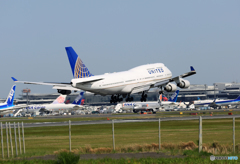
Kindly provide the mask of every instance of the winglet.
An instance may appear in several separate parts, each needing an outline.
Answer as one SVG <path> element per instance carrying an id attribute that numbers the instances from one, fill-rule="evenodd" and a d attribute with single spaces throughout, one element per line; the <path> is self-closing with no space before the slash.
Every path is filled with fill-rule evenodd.
<path id="1" fill-rule="evenodd" d="M 15 78 L 13 77 L 11 77 L 14 82 L 15 82 L 19 81 Z"/>
<path id="2" fill-rule="evenodd" d="M 190 66 L 191 71 L 195 71 L 196 70 L 192 67 L 194 66 Z"/>

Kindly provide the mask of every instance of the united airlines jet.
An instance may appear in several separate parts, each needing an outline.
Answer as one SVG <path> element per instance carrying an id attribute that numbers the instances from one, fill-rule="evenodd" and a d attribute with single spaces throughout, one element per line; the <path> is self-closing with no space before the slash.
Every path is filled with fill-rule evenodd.
<path id="1" fill-rule="evenodd" d="M 72 70 L 73 78 L 70 83 L 53 83 L 37 82 L 19 81 L 12 77 L 15 82 L 21 82 L 25 84 L 29 84 L 52 85 L 54 89 L 58 89 L 58 92 L 64 94 L 70 94 L 72 90 L 76 91 L 79 90 L 83 90 L 91 92 L 96 94 L 103 95 L 112 95 L 110 102 L 113 103 L 119 102 L 126 98 L 126 101 L 133 101 L 133 97 L 129 95 L 136 93 L 142 93 L 141 101 L 146 101 L 148 89 L 157 87 L 161 89 L 163 93 L 163 89 L 168 92 L 172 92 L 177 90 L 177 86 L 181 88 L 188 88 L 190 85 L 190 81 L 182 79 L 197 73 L 191 65 L 191 71 L 181 75 L 172 78 L 172 73 L 163 63 L 159 63 L 143 65 L 133 68 L 129 70 L 120 72 L 112 73 L 108 73 L 101 75 L 93 75 L 82 61 L 75 52 L 72 47 L 65 47 L 70 64 Z M 175 82 L 175 84 L 170 82 Z"/>
<path id="2" fill-rule="evenodd" d="M 13 111 L 13 110 L 21 108 L 26 107 L 26 105 L 13 105 L 14 101 L 15 93 L 16 85 L 13 85 L 5 102 L 4 103 L 0 103 L 0 112 L 2 113 L 6 113 L 4 114 L 9 113 L 11 112 L 9 111 Z"/>

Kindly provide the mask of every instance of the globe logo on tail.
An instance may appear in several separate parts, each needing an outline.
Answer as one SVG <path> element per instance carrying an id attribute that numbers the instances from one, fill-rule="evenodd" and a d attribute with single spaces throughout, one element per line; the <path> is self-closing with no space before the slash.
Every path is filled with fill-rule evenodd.
<path id="1" fill-rule="evenodd" d="M 74 78 L 81 78 L 88 77 L 92 76 L 92 75 L 87 68 L 83 63 L 79 57 L 78 56 L 76 63 L 75 62 L 74 74 Z"/>

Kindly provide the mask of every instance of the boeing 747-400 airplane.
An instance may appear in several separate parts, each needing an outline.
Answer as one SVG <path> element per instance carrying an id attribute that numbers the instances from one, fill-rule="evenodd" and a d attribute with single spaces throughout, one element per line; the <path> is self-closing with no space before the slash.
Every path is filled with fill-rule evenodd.
<path id="1" fill-rule="evenodd" d="M 65 47 L 69 60 L 73 75 L 73 78 L 70 83 L 53 83 L 37 82 L 19 81 L 12 77 L 15 82 L 21 82 L 25 84 L 29 84 L 52 85 L 54 89 L 58 89 L 58 92 L 64 94 L 70 94 L 72 90 L 83 90 L 91 92 L 96 94 L 103 95 L 112 95 L 110 102 L 119 102 L 126 98 L 126 101 L 133 101 L 133 97 L 129 95 L 136 93 L 142 93 L 141 101 L 146 101 L 148 89 L 158 87 L 162 89 L 168 92 L 177 91 L 177 86 L 181 88 L 188 88 L 190 85 L 190 81 L 182 79 L 197 73 L 191 65 L 191 71 L 181 75 L 172 78 L 172 73 L 163 63 L 159 63 L 143 65 L 133 68 L 129 70 L 120 72 L 112 73 L 107 73 L 102 75 L 98 75 L 94 76 L 78 56 L 72 47 Z M 171 82 L 175 82 L 177 84 L 169 83 Z"/>

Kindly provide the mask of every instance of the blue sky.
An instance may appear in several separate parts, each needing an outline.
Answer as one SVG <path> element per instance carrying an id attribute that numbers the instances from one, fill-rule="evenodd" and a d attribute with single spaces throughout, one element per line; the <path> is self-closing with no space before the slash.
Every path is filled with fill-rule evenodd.
<path id="1" fill-rule="evenodd" d="M 197 70 L 197 74 L 187 79 L 193 84 L 206 84 L 211 85 L 215 82 L 229 82 L 236 81 L 240 82 L 239 66 L 240 52 L 240 1 L 235 0 L 231 1 L 214 0 L 210 1 L 161 1 L 157 0 L 147 1 L 135 0 L 129 1 L 125 0 L 117 1 L 82 1 L 78 0 L 74 1 L 64 1 L 60 0 L 50 1 L 45 0 L 41 1 L 19 0 L 13 1 L 0 1 L 0 51 L 1 87 L 0 98 L 5 98 L 8 94 L 11 87 L 14 83 L 11 79 L 12 75 L 19 80 L 34 81 L 57 82 L 70 82 L 72 75 L 65 49 L 66 46 L 72 46 L 89 69 L 92 74 L 96 75 L 111 72 L 123 71 L 144 64 L 162 62 L 171 70 L 174 76 L 187 72 L 191 64 Z M 23 88 L 30 88 L 33 93 L 56 93 L 56 91 L 47 86 L 17 84 L 17 98 Z"/>

